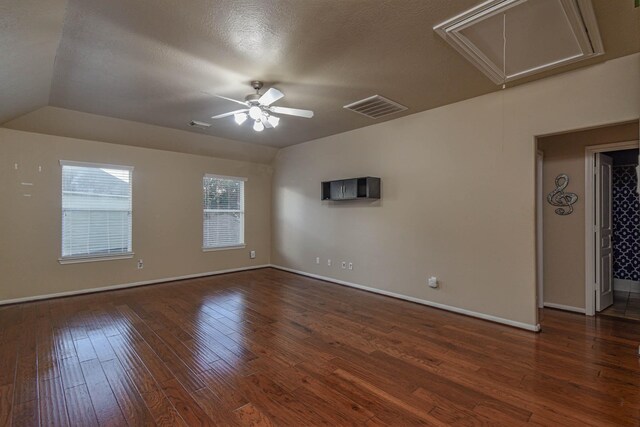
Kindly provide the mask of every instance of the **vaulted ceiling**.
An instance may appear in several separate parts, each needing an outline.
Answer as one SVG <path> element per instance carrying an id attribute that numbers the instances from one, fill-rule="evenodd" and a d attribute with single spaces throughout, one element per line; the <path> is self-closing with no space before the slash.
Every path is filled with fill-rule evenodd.
<path id="1" fill-rule="evenodd" d="M 66 0 L 2 0 L 0 4 L 0 124 L 38 108 L 49 104 L 55 56 L 61 39 L 65 12 Z"/>
<path id="2" fill-rule="evenodd" d="M 479 0 L 192 0 L 6 0 L 0 3 L 0 124 L 45 105 L 207 134 L 229 139 L 281 147 L 334 134 L 499 90 L 499 88 L 435 34 L 431 27 L 477 4 Z M 237 105 L 212 96 L 216 94 L 241 99 L 250 92 L 249 81 L 259 79 L 280 89 L 286 96 L 277 105 L 315 110 L 313 120 L 285 116 L 278 128 L 258 133 L 235 124 L 232 119 L 210 120 L 211 116 L 236 109 Z M 534 77 L 542 77 L 640 51 L 640 8 L 634 9 L 632 0 L 593 0 L 593 4 L 604 44 L 605 55 L 581 63 L 565 66 Z M 343 105 L 378 93 L 409 107 L 407 111 L 375 121 L 343 109 Z M 187 127 L 190 120 L 212 122 L 212 127 L 204 131 Z"/>

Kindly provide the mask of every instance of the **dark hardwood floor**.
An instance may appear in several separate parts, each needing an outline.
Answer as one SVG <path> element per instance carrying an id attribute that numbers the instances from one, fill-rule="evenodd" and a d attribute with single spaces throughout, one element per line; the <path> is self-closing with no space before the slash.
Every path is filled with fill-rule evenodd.
<path id="1" fill-rule="evenodd" d="M 553 310 L 543 311 L 542 333 L 536 334 L 271 269 L 265 269 L 213 277 L 4 307 L 0 309 L 0 425 L 148 425 L 185 426 L 212 425 L 365 425 L 369 426 L 448 425 L 640 425 L 640 364 L 637 354 L 640 332 L 637 324 L 601 317 L 592 318 Z"/>

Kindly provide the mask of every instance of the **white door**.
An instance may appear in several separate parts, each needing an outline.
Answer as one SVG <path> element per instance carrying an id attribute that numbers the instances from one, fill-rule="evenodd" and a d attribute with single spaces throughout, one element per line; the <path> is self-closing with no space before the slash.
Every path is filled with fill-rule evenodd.
<path id="1" fill-rule="evenodd" d="M 601 153 L 596 153 L 596 160 L 596 270 L 596 279 L 597 283 L 596 292 L 596 307 L 597 311 L 601 311 L 613 304 L 613 250 L 612 241 L 613 237 L 612 212 L 612 169 L 613 161 L 611 157 Z"/>

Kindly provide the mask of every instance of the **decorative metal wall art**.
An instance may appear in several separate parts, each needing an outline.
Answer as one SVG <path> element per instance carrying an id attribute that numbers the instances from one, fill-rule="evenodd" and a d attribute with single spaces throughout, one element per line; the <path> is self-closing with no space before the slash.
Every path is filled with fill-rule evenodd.
<path id="1" fill-rule="evenodd" d="M 578 200 L 577 194 L 564 191 L 569 183 L 569 177 L 565 174 L 561 174 L 556 177 L 555 182 L 556 187 L 547 197 L 548 204 L 559 207 L 555 211 L 556 214 L 561 215 L 569 215 L 574 211 L 573 206 Z"/>

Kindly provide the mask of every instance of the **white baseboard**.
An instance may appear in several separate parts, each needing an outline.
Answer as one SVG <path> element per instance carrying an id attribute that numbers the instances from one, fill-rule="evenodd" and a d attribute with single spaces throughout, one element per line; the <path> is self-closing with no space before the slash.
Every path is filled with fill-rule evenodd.
<path id="1" fill-rule="evenodd" d="M 271 267 L 281 270 L 313 278 L 359 289 L 420 304 L 452 312 L 482 319 L 511 326 L 518 328 L 536 332 L 540 331 L 540 324 L 530 324 L 511 320 L 487 314 L 476 312 L 461 308 L 412 297 L 392 292 L 366 286 L 340 280 L 315 274 L 289 268 L 272 264 Z"/>
<path id="2" fill-rule="evenodd" d="M 614 291 L 620 291 L 636 293 L 640 293 L 640 282 L 631 280 L 623 279 L 614 279 Z"/>
<path id="3" fill-rule="evenodd" d="M 568 311 L 585 314 L 586 310 L 583 308 L 553 303 L 544 302 L 544 307 L 546 307 L 563 310 Z"/>
<path id="4" fill-rule="evenodd" d="M 105 286 L 101 287 L 64 292 L 26 297 L 0 301 L 0 305 L 13 304 L 54 298 L 106 291 L 161 283 L 210 276 L 243 271 L 270 267 L 270 264 L 261 265 L 214 271 L 166 278 L 156 279 L 131 283 Z"/>

